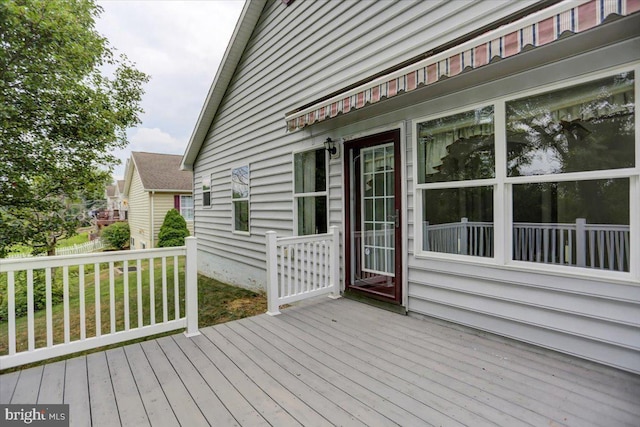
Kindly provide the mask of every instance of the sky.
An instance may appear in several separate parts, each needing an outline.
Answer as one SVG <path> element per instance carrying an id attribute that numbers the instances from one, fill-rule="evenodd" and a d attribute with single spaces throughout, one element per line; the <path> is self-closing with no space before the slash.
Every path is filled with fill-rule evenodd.
<path id="1" fill-rule="evenodd" d="M 98 0 L 103 11 L 96 23 L 96 30 L 108 39 L 111 47 L 117 54 L 122 53 L 141 71 L 151 76 L 141 103 L 144 113 L 140 116 L 142 123 L 128 131 L 129 145 L 124 149 L 113 152 L 122 161 L 113 171 L 114 180 L 123 179 L 126 161 L 130 156 L 131 151 L 143 151 L 183 155 L 207 94 L 232 34 L 244 4 L 244 0 Z"/>

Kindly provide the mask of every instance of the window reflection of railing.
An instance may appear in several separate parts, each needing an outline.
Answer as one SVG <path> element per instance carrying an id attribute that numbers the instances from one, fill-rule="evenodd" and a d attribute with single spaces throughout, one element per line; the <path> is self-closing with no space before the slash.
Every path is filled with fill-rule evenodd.
<path id="1" fill-rule="evenodd" d="M 460 222 L 434 225 L 424 222 L 424 227 L 423 242 L 424 250 L 438 252 L 488 257 L 493 257 L 493 223 L 489 222 L 469 222 L 467 218 L 462 218 Z"/>
<path id="2" fill-rule="evenodd" d="M 577 266 L 581 267 L 622 271 L 629 271 L 630 255 L 630 230 L 628 225 L 587 224 L 585 219 L 579 217 L 575 223 L 513 223 L 513 260 Z M 493 224 L 486 222 L 470 222 L 465 217 L 460 222 L 434 225 L 424 222 L 423 233 L 423 250 L 436 252 L 493 257 Z"/>

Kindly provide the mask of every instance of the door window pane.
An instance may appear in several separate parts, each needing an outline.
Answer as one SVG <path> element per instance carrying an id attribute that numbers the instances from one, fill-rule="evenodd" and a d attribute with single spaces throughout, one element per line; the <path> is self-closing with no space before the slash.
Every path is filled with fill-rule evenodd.
<path id="1" fill-rule="evenodd" d="M 424 201 L 423 222 L 423 250 L 428 251 L 486 257 L 492 257 L 494 252 L 493 207 L 493 187 L 489 186 L 482 187 L 438 189 L 423 190 Z"/>
<path id="2" fill-rule="evenodd" d="M 513 185 L 513 260 L 556 264 L 623 271 L 629 271 L 629 217 L 629 178 L 522 184 Z"/>
<path id="3" fill-rule="evenodd" d="M 506 103 L 507 125 L 507 168 L 509 176 L 524 176 L 613 169 L 633 167 L 635 155 L 634 72 L 628 72 L 580 85 L 535 96 L 531 96 Z"/>
<path id="4" fill-rule="evenodd" d="M 416 131 L 418 136 L 418 178 L 420 183 L 442 182 L 490 178 L 495 177 L 494 118 L 494 112 L 493 105 L 445 117 L 418 123 Z"/>

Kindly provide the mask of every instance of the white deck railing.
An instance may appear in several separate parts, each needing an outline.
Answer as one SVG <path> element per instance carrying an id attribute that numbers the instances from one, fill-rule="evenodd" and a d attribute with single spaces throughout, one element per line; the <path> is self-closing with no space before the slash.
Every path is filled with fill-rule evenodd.
<path id="1" fill-rule="evenodd" d="M 29 363 L 182 328 L 186 328 L 185 335 L 198 335 L 197 290 L 197 242 L 195 237 L 188 237 L 184 247 L 110 252 L 95 254 L 58 256 L 0 260 L 0 277 L 6 285 L 7 319 L 2 322 L 7 329 L 6 355 L 0 355 L 0 370 Z M 17 325 L 21 316 L 16 315 L 16 288 L 19 280 L 23 284 L 19 298 L 26 297 L 26 322 L 20 320 L 20 330 L 26 329 L 26 342 L 17 343 Z M 34 290 L 44 288 L 44 316 L 36 313 Z M 55 305 L 52 295 L 55 282 L 62 283 L 62 300 Z M 78 299 L 78 312 L 70 313 L 70 298 Z M 106 297 L 101 292 L 102 286 L 109 286 L 107 309 L 103 311 Z M 184 258 L 184 281 L 180 280 L 180 257 Z M 54 339 L 54 329 L 62 330 L 62 337 Z M 106 314 L 109 324 L 103 324 L 102 316 Z M 156 268 L 160 268 L 158 277 L 154 277 Z M 172 278 L 167 274 L 173 265 Z M 161 286 L 157 296 L 155 286 Z M 156 305 L 162 308 L 156 314 Z M 122 276 L 122 280 L 115 280 L 118 275 Z"/>
<path id="2" fill-rule="evenodd" d="M 267 287 L 268 309 L 267 314 L 274 315 L 280 314 L 279 306 L 324 294 L 330 294 L 334 297 L 340 297 L 339 272 L 339 236 L 338 227 L 332 226 L 327 234 L 293 237 L 278 238 L 274 231 L 266 232 L 267 248 Z"/>
<path id="3" fill-rule="evenodd" d="M 630 259 L 629 225 L 587 224 L 585 219 L 579 217 L 575 223 L 513 223 L 513 260 L 520 261 L 572 265 L 591 268 L 628 271 Z M 423 244 L 425 250 L 448 253 L 493 257 L 493 224 L 488 222 L 471 222 L 462 217 L 461 222 L 433 225 L 425 221 L 423 231 Z"/>

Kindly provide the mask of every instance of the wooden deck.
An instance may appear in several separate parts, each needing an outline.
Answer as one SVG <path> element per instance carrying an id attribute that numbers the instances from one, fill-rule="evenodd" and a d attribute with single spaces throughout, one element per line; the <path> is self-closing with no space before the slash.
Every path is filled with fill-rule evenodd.
<path id="1" fill-rule="evenodd" d="M 277 318 L 264 315 L 202 329 L 202 335 L 190 339 L 180 334 L 0 376 L 0 403 L 70 403 L 71 426 L 129 425 L 136 426 L 263 425 L 288 426 L 358 425 L 527 426 L 638 426 L 640 421 L 640 377 L 624 372 L 527 345 L 440 322 L 398 315 L 346 299 L 334 300 L 323 298 L 286 309 Z"/>

